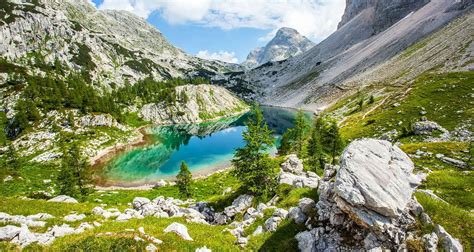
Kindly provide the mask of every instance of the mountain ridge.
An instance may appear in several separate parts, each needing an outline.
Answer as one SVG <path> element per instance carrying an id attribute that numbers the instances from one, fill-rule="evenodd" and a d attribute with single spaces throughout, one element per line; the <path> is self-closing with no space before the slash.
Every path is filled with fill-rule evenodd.
<path id="1" fill-rule="evenodd" d="M 273 38 L 263 47 L 258 47 L 250 52 L 246 60 L 241 64 L 249 69 L 257 67 L 268 62 L 273 62 L 278 61 L 285 60 L 290 57 L 292 57 L 307 51 L 313 47 L 314 43 L 301 34 L 296 30 L 288 27 L 283 27 L 278 30 Z"/>

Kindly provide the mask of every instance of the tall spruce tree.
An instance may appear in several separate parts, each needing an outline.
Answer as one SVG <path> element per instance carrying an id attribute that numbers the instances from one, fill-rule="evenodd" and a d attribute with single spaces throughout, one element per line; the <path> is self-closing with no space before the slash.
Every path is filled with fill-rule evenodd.
<path id="1" fill-rule="evenodd" d="M 263 114 L 258 105 L 254 105 L 252 109 L 252 115 L 247 123 L 247 130 L 243 133 L 243 137 L 246 144 L 244 147 L 237 149 L 234 158 L 232 162 L 235 167 L 233 174 L 239 179 L 249 192 L 259 195 L 266 195 L 271 192 L 275 181 L 275 167 L 266 150 L 274 144 L 272 133 L 264 119 Z"/>
<path id="2" fill-rule="evenodd" d="M 57 178 L 57 184 L 58 184 L 60 193 L 74 197 L 79 196 L 86 196 L 92 192 L 91 186 L 90 188 L 91 181 L 88 164 L 86 159 L 81 156 L 80 149 L 77 143 L 72 143 L 71 147 L 65 150 L 63 154 L 61 166 L 61 170 Z"/>
<path id="3" fill-rule="evenodd" d="M 344 145 L 343 139 L 342 138 L 339 132 L 339 128 L 336 122 L 332 122 L 328 130 L 327 135 L 328 146 L 329 148 L 330 154 L 332 158 L 332 165 L 336 164 L 337 159 L 336 158 L 343 149 Z"/>
<path id="4" fill-rule="evenodd" d="M 308 142 L 307 152 L 311 165 L 314 170 L 320 169 L 324 169 L 324 164 L 325 162 L 324 157 L 324 153 L 322 143 L 322 138 L 324 133 L 325 127 L 325 123 L 322 117 L 318 117 L 315 121 L 311 132 L 311 136 Z"/>
<path id="5" fill-rule="evenodd" d="M 282 136 L 278 152 L 281 155 L 286 155 L 290 153 L 296 153 L 301 157 L 303 154 L 303 148 L 308 132 L 309 128 L 310 128 L 306 118 L 303 111 L 299 110 L 297 114 L 294 121 L 294 127 L 287 129 L 285 133 Z"/>
<path id="6" fill-rule="evenodd" d="M 190 197 L 192 194 L 191 187 L 192 179 L 192 175 L 187 165 L 183 160 L 180 166 L 180 171 L 176 177 L 177 181 L 176 182 L 178 187 L 181 194 L 186 197 Z"/>

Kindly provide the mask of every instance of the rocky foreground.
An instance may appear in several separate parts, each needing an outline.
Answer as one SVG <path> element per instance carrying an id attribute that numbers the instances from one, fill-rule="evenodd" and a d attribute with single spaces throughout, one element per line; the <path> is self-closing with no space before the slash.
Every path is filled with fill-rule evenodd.
<path id="1" fill-rule="evenodd" d="M 181 239 L 189 241 L 194 240 L 185 223 L 196 223 L 204 225 L 226 225 L 224 232 L 228 232 L 236 238 L 235 243 L 242 247 L 246 247 L 250 238 L 266 233 L 276 232 L 283 221 L 287 219 L 303 225 L 308 229 L 297 234 L 296 238 L 300 251 L 367 251 L 410 250 L 409 244 L 417 242 L 427 251 L 435 251 L 439 248 L 449 251 L 463 251 L 460 242 L 445 231 L 444 227 L 434 224 L 413 195 L 424 174 L 413 174 L 414 164 L 406 154 L 396 146 L 387 141 L 371 139 L 361 139 L 351 143 L 342 154 L 340 166 L 327 165 L 322 178 L 311 172 L 305 172 L 302 161 L 294 155 L 290 155 L 282 165 L 279 175 L 279 183 L 297 187 L 319 188 L 319 199 L 301 198 L 297 204 L 287 209 L 277 207 L 278 197 L 274 197 L 269 202 L 256 204 L 253 195 L 241 195 L 222 211 L 218 212 L 206 202 L 184 201 L 160 196 L 152 200 L 144 197 L 136 197 L 123 212 L 114 208 L 105 209 L 105 205 L 92 208 L 91 213 L 96 219 L 92 223 L 84 222 L 75 228 L 69 225 L 89 219 L 84 213 L 75 212 L 61 218 L 64 224 L 57 224 L 42 233 L 29 231 L 29 228 L 44 227 L 48 219 L 59 218 L 47 213 L 40 213 L 28 216 L 12 215 L 0 212 L 0 221 L 9 225 L 0 228 L 0 241 L 8 241 L 23 247 L 36 242 L 45 246 L 52 244 L 56 238 L 92 230 L 109 221 L 121 222 L 148 217 L 157 218 L 181 218 L 170 224 L 162 232 L 173 232 Z M 147 251 L 156 251 L 165 241 L 146 233 L 142 226 L 134 235 L 136 240 L 148 242 Z M 434 226 L 433 232 L 423 233 L 415 228 L 418 222 Z M 77 204 L 75 199 L 62 195 L 49 201 Z M 209 251 L 206 247 L 196 251 Z M 257 226 L 253 223 L 264 223 Z"/>

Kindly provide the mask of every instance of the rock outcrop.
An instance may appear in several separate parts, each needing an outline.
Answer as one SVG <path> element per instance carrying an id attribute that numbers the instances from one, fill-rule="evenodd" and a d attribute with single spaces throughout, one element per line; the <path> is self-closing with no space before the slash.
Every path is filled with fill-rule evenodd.
<path id="1" fill-rule="evenodd" d="M 397 147 L 386 141 L 371 139 L 363 139 L 352 142 L 345 150 L 341 159 L 341 165 L 333 182 L 325 180 L 320 183 L 320 198 L 316 205 L 319 221 L 325 223 L 326 228 L 318 227 L 298 234 L 299 246 L 303 251 L 344 250 L 396 249 L 402 247 L 407 237 L 407 227 L 416 221 L 412 215 L 413 209 L 423 209 L 411 196 L 420 181 L 413 173 L 414 164 L 406 154 Z M 346 240 L 349 233 L 350 241 Z"/>
<path id="2" fill-rule="evenodd" d="M 284 163 L 282 163 L 281 170 L 279 174 L 278 179 L 280 184 L 287 184 L 293 186 L 297 188 L 307 187 L 312 188 L 317 188 L 320 178 L 316 173 L 310 171 L 306 172 L 303 169 L 303 163 L 296 155 L 292 154 L 287 157 Z"/>
<path id="3" fill-rule="evenodd" d="M 176 87 L 177 98 L 179 101 L 172 105 L 165 102 L 144 105 L 140 110 L 140 114 L 143 119 L 158 124 L 183 124 L 198 123 L 223 117 L 235 115 L 245 112 L 248 108 L 246 104 L 224 88 L 216 86 L 201 84 L 203 85 L 186 85 Z"/>
<path id="4" fill-rule="evenodd" d="M 147 23 L 146 20 L 126 11 L 104 10 L 99 10 L 86 1 L 66 0 L 62 1 L 48 0 L 38 1 L 4 1 L 1 7 L 5 14 L 5 20 L 0 20 L 0 53 L 7 61 L 18 63 L 31 69 L 35 69 L 37 65 L 34 61 L 53 65 L 56 60 L 65 67 L 70 69 L 83 70 L 89 75 L 90 79 L 103 84 L 122 84 L 128 79 L 132 84 L 136 81 L 151 76 L 156 79 L 166 79 L 173 77 L 211 76 L 223 70 L 239 68 L 238 66 L 220 62 L 208 61 L 189 55 L 169 43 L 163 35 L 153 26 Z M 28 62 L 34 50 L 33 63 Z"/>
<path id="5" fill-rule="evenodd" d="M 296 30 L 291 28 L 283 27 L 278 30 L 274 38 L 264 47 L 259 47 L 255 49 L 248 55 L 246 60 L 241 64 L 247 68 L 253 68 L 268 62 L 272 62 L 286 60 L 287 58 L 295 56 L 307 51 L 313 47 L 314 43 L 304 36 L 300 35 Z"/>

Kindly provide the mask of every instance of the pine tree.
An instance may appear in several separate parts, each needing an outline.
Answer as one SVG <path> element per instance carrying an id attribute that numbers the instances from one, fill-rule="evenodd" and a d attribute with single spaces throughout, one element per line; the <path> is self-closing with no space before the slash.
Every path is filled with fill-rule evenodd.
<path id="1" fill-rule="evenodd" d="M 291 151 L 293 146 L 293 142 L 295 138 L 295 134 L 293 129 L 292 128 L 288 128 L 283 134 L 281 138 L 279 147 L 278 148 L 278 153 L 281 157 L 282 156 L 289 154 Z"/>
<path id="2" fill-rule="evenodd" d="M 0 146 L 5 146 L 7 142 L 8 138 L 6 133 L 6 129 L 8 124 L 8 120 L 5 112 L 0 112 Z"/>
<path id="3" fill-rule="evenodd" d="M 307 150 L 309 158 L 311 162 L 311 166 L 315 169 L 314 170 L 320 169 L 324 169 L 324 164 L 325 162 L 324 157 L 324 153 L 322 143 L 322 137 L 324 132 L 324 128 L 325 124 L 321 116 L 320 118 L 317 118 L 314 124 L 314 127 L 311 132 L 311 136 L 308 142 L 308 145 Z"/>
<path id="4" fill-rule="evenodd" d="M 13 174 L 18 174 L 18 172 L 21 167 L 21 162 L 19 158 L 16 150 L 13 144 L 9 143 L 6 155 L 6 166 L 8 171 Z"/>
<path id="5" fill-rule="evenodd" d="M 176 177 L 177 181 L 176 182 L 179 189 L 179 191 L 182 195 L 186 197 L 190 197 L 192 194 L 191 187 L 192 179 L 192 175 L 187 165 L 183 160 L 180 167 L 180 171 Z"/>
<path id="6" fill-rule="evenodd" d="M 252 116 L 247 123 L 247 130 L 243 133 L 243 137 L 246 144 L 244 147 L 237 149 L 236 153 L 232 162 L 235 168 L 232 173 L 239 179 L 249 192 L 259 195 L 264 195 L 269 193 L 274 186 L 275 172 L 274 165 L 271 161 L 269 155 L 265 151 L 274 144 L 272 133 L 264 119 L 263 114 L 258 105 L 254 105 L 252 112 Z"/>
<path id="7" fill-rule="evenodd" d="M 341 137 L 339 132 L 339 128 L 336 122 L 332 122 L 328 130 L 328 134 L 327 134 L 330 151 L 330 152 L 332 159 L 332 165 L 336 164 L 336 158 L 338 155 L 342 150 L 344 146 L 344 143 Z"/>
<path id="8" fill-rule="evenodd" d="M 304 114 L 303 110 L 299 110 L 296 116 L 294 129 L 295 143 L 294 141 L 296 151 L 300 156 L 301 158 L 304 142 L 305 141 L 309 126 Z"/>
<path id="9" fill-rule="evenodd" d="M 59 185 L 60 193 L 74 197 L 80 195 L 84 196 L 89 194 L 93 191 L 90 187 L 91 182 L 87 160 L 82 157 L 80 151 L 78 144 L 73 142 L 72 146 L 63 153 L 61 168 L 60 172 L 57 179 L 57 184 Z"/>
<path id="10" fill-rule="evenodd" d="M 287 129 L 285 133 L 282 136 L 280 144 L 278 151 L 279 155 L 286 155 L 292 152 L 296 153 L 301 157 L 303 153 L 303 147 L 305 142 L 309 127 L 308 123 L 305 117 L 304 112 L 300 110 L 297 114 L 294 121 L 294 127 Z"/>

